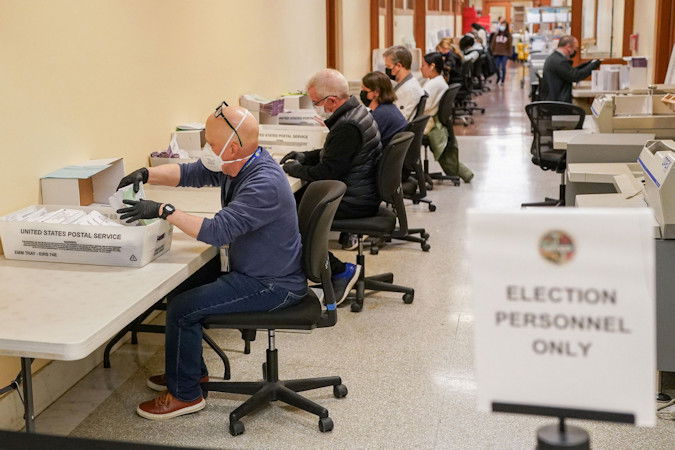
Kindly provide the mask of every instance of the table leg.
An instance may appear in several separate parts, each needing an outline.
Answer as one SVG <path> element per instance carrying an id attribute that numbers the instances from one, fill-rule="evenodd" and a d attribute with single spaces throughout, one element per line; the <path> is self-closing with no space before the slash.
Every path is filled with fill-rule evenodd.
<path id="1" fill-rule="evenodd" d="M 21 369 L 23 382 L 24 406 L 25 432 L 34 433 L 35 431 L 33 398 L 32 379 L 32 374 L 31 367 L 33 359 L 22 357 L 21 360 Z"/>

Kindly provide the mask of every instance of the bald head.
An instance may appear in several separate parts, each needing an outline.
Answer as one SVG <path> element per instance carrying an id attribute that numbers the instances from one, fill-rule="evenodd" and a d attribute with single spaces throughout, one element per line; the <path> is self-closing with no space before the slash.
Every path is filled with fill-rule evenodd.
<path id="1" fill-rule="evenodd" d="M 258 146 L 259 128 L 258 123 L 251 113 L 244 108 L 239 106 L 230 106 L 222 109 L 222 113 L 228 119 L 230 126 L 220 114 L 217 118 L 213 113 L 208 117 L 206 123 L 206 139 L 214 150 L 218 153 L 227 142 L 230 148 L 234 142 L 235 144 L 233 153 L 235 158 L 241 158 L 249 155 L 255 152 Z M 236 135 L 232 127 L 237 128 L 237 133 L 241 140 L 241 146 Z"/>

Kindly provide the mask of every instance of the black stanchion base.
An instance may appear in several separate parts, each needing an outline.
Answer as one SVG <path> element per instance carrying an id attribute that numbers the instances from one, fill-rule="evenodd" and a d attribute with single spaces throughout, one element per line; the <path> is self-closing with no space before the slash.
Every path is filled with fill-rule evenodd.
<path id="1" fill-rule="evenodd" d="M 588 433 L 581 428 L 573 426 L 566 425 L 563 433 L 561 433 L 559 425 L 548 425 L 538 429 L 537 434 L 537 450 L 561 449 L 574 450 L 590 450 L 590 439 Z"/>

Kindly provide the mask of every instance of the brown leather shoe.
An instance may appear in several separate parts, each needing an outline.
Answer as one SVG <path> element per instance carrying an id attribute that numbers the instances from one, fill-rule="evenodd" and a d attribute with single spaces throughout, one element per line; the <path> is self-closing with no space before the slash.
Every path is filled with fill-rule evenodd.
<path id="1" fill-rule="evenodd" d="M 206 404 L 204 399 L 201 396 L 196 400 L 192 402 L 184 402 L 174 397 L 170 392 L 166 391 L 156 398 L 142 403 L 137 408 L 137 414 L 147 419 L 154 420 L 164 420 L 187 414 L 196 412 L 204 408 Z"/>
<path id="2" fill-rule="evenodd" d="M 161 392 L 167 390 L 167 384 L 165 374 L 161 374 L 157 375 L 150 376 L 146 381 L 148 387 L 156 391 Z M 209 376 L 204 377 L 200 378 L 199 382 L 204 383 L 209 381 Z"/>

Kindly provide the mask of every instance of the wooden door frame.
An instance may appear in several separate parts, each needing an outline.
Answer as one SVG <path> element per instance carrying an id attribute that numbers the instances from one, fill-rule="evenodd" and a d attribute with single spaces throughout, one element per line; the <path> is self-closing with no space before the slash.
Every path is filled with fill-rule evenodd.
<path id="1" fill-rule="evenodd" d="M 326 0 L 326 38 L 327 52 L 326 67 L 331 68 L 337 68 L 338 56 L 337 41 L 339 24 L 338 21 L 338 8 L 337 4 L 339 0 Z"/>
<path id="2" fill-rule="evenodd" d="M 662 83 L 665 79 L 672 50 L 675 39 L 675 17 L 672 16 L 675 11 L 675 0 L 657 0 L 656 11 L 656 27 L 654 43 L 655 47 L 653 79 L 654 83 Z"/>
<path id="3" fill-rule="evenodd" d="M 493 6 L 502 6 L 506 7 L 506 16 L 505 18 L 508 23 L 511 24 L 511 20 L 512 0 L 483 0 L 483 15 L 489 15 L 490 8 Z"/>
<path id="4" fill-rule="evenodd" d="M 622 57 L 616 58 L 604 58 L 602 63 L 609 64 L 625 64 L 625 61 L 621 58 L 625 56 L 631 56 L 629 45 L 630 36 L 633 32 L 633 27 L 635 4 L 635 0 L 624 0 L 624 8 L 622 45 Z M 572 13 L 571 34 L 581 42 L 582 30 L 582 16 L 583 0 L 572 0 Z M 574 59 L 574 64 L 576 65 L 584 61 L 589 61 L 581 58 L 581 51 L 579 51 Z"/>

